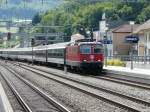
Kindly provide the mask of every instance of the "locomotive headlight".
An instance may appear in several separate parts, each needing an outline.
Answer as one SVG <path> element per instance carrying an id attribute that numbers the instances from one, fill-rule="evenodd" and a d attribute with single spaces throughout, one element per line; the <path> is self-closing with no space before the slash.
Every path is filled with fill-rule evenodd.
<path id="1" fill-rule="evenodd" d="M 83 62 L 87 62 L 88 61 L 84 59 Z"/>
<path id="2" fill-rule="evenodd" d="M 99 62 L 101 62 L 101 60 L 96 60 Z"/>

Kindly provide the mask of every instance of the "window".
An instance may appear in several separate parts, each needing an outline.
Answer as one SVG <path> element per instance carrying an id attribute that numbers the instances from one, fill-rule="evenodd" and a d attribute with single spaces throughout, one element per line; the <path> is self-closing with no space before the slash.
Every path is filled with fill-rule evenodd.
<path id="1" fill-rule="evenodd" d="M 94 48 L 94 53 L 98 54 L 103 52 L 102 49 L 102 45 L 95 45 Z"/>
<path id="2" fill-rule="evenodd" d="M 80 53 L 85 54 L 90 54 L 91 52 L 91 45 L 81 45 L 80 48 Z"/>

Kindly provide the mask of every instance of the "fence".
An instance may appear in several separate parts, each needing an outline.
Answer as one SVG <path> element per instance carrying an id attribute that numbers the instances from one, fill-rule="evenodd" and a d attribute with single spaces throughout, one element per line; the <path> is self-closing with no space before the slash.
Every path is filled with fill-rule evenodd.
<path id="1" fill-rule="evenodd" d="M 119 60 L 127 62 L 132 61 L 138 63 L 142 63 L 140 62 L 146 63 L 150 63 L 150 56 L 138 56 L 132 55 L 134 56 L 128 55 L 116 55 L 114 56 L 109 56 L 107 57 L 108 61 L 110 59 L 119 59 Z"/>

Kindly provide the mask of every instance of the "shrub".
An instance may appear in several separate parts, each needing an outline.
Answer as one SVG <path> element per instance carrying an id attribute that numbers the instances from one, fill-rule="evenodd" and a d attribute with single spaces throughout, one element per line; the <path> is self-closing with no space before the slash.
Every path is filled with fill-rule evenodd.
<path id="1" fill-rule="evenodd" d="M 124 67 L 126 65 L 125 62 L 122 61 L 118 59 L 111 59 L 113 60 L 108 60 L 107 63 L 107 65 L 114 66 L 120 66 Z"/>

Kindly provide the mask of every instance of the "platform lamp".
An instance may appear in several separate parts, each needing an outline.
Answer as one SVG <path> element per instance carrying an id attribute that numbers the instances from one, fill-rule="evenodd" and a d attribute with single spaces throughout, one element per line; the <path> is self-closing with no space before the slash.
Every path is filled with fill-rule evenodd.
<path id="1" fill-rule="evenodd" d="M 133 68 L 133 44 L 130 45 L 132 45 L 131 52 L 131 71 Z M 133 38 L 133 29 L 135 22 L 134 21 L 130 21 L 131 31 L 131 35 Z"/>
<path id="2" fill-rule="evenodd" d="M 107 39 L 108 33 L 108 28 L 106 24 L 105 29 L 105 31 L 103 39 L 104 43 L 104 49 L 105 61 L 104 62 L 106 68 L 107 66 L 107 58 L 108 54 L 107 49 L 108 37 Z"/>

